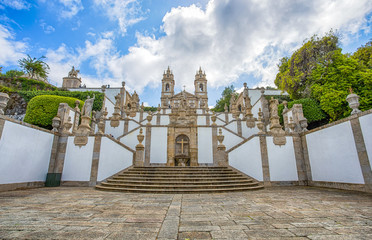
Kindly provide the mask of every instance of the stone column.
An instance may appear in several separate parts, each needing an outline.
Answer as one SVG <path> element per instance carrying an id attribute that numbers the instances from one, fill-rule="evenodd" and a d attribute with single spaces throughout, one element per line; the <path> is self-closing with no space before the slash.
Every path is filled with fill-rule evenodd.
<path id="1" fill-rule="evenodd" d="M 144 164 L 145 166 L 149 166 L 150 164 L 151 145 L 151 123 L 148 123 L 146 127 L 146 131 L 145 148 L 145 159 Z"/>
<path id="2" fill-rule="evenodd" d="M 372 174 L 371 167 L 365 144 L 363 135 L 359 119 L 359 118 L 356 114 L 351 116 L 353 116 L 353 117 L 350 121 L 354 138 L 356 148 L 364 180 L 365 184 L 365 190 L 368 192 L 372 192 Z"/>
<path id="3" fill-rule="evenodd" d="M 300 136 L 298 133 L 296 133 L 292 135 L 293 140 L 293 144 L 295 155 L 297 171 L 298 175 L 298 179 L 299 185 L 307 185 L 307 176 L 305 163 L 304 154 L 301 137 Z"/>
<path id="4" fill-rule="evenodd" d="M 265 135 L 261 135 L 259 136 L 260 142 L 261 158 L 262 162 L 263 178 L 264 186 L 267 187 L 271 186 L 270 174 L 269 167 L 268 155 L 267 146 L 267 142 L 266 137 Z"/>
<path id="5" fill-rule="evenodd" d="M 228 166 L 228 155 L 226 152 L 226 147 L 227 146 L 223 145 L 224 136 L 222 135 L 222 131 L 220 128 L 219 132 L 219 136 L 218 134 L 217 138 L 219 142 L 219 143 L 217 147 L 216 160 L 218 166 Z"/>
<path id="6" fill-rule="evenodd" d="M 237 127 L 238 135 L 241 136 L 242 136 L 242 125 L 240 117 L 238 117 L 236 123 L 237 121 Z"/>
<path id="7" fill-rule="evenodd" d="M 89 186 L 95 186 L 97 182 L 98 169 L 100 153 L 102 136 L 99 134 L 98 133 L 95 137 L 94 141 L 93 154 L 92 159 L 91 172 Z"/>
<path id="8" fill-rule="evenodd" d="M 129 125 L 129 118 L 126 117 L 124 121 L 124 130 L 123 134 L 124 134 L 128 133 Z"/>

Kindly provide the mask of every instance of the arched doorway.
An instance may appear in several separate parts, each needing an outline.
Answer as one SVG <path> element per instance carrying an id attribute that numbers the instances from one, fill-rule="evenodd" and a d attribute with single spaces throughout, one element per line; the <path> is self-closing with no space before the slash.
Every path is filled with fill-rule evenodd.
<path id="1" fill-rule="evenodd" d="M 189 137 L 183 134 L 180 135 L 176 137 L 175 146 L 175 165 L 178 166 L 190 166 L 190 142 Z"/>

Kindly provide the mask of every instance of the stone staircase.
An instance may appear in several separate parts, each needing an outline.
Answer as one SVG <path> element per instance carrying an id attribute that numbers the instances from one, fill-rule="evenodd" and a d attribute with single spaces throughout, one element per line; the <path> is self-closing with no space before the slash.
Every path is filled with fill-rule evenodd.
<path id="1" fill-rule="evenodd" d="M 252 190 L 262 189 L 264 186 L 252 178 L 228 167 L 131 167 L 122 171 L 96 186 L 96 189 L 111 191 L 133 192 L 152 193 L 209 193 Z"/>

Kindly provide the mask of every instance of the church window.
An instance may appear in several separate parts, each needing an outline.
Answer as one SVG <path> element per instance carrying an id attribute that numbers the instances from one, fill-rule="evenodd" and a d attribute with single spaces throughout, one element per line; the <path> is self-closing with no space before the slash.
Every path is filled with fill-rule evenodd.
<path id="1" fill-rule="evenodd" d="M 200 91 L 203 91 L 203 84 L 200 84 L 199 87 Z"/>
<path id="2" fill-rule="evenodd" d="M 169 84 L 167 83 L 165 87 L 165 91 L 169 91 Z"/>

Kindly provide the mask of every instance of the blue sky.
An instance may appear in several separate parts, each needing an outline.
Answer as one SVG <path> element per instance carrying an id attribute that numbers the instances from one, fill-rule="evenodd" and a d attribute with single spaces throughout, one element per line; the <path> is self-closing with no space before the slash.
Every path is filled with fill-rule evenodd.
<path id="1" fill-rule="evenodd" d="M 46 56 L 46 61 L 51 67 L 49 77 L 50 83 L 60 86 L 63 78 L 73 66 L 80 69 L 82 80 L 88 87 L 98 87 L 104 84 L 120 87 L 122 81 L 126 81 L 129 91 L 139 91 L 141 100 L 155 106 L 159 103 L 162 73 L 169 65 L 174 73 L 176 82 L 176 91 L 186 84 L 186 90 L 193 92 L 193 81 L 196 70 L 201 66 L 206 72 L 208 81 L 209 105 L 214 105 L 225 86 L 233 84 L 238 90 L 246 81 L 250 87 L 273 85 L 277 69 L 276 65 L 281 57 L 290 55 L 308 38 L 315 34 L 321 35 L 333 28 L 341 34 L 341 46 L 344 52 L 352 52 L 371 39 L 372 0 L 346 0 L 330 1 L 320 0 L 308 1 L 302 0 L 296 1 L 214 0 L 195 1 L 187 0 L 52 0 L 0 0 L 0 64 L 4 71 L 17 68 L 17 60 L 29 54 L 34 57 Z"/>

